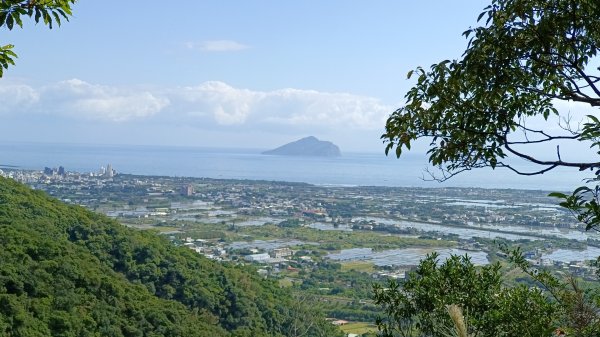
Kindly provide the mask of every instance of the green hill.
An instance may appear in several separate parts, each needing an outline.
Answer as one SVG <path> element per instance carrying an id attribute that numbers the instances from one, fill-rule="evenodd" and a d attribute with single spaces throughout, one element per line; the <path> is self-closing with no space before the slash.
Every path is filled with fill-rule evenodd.
<path id="1" fill-rule="evenodd" d="M 129 229 L 106 217 L 75 206 L 68 206 L 40 192 L 0 177 L 0 336 L 215 336 L 336 336 L 340 333 L 322 319 L 319 314 L 295 301 L 285 290 L 241 267 L 216 263 L 200 256 L 188 249 L 174 246 L 165 239 L 151 232 Z"/>

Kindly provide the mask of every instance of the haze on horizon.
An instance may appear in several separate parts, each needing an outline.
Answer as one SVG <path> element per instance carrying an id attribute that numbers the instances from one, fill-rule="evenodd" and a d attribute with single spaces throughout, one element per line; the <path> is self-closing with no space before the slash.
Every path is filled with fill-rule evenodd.
<path id="1" fill-rule="evenodd" d="M 402 104 L 404 94 L 412 82 L 406 79 L 406 73 L 417 66 L 427 66 L 443 58 L 459 56 L 467 44 L 461 33 L 476 22 L 476 17 L 487 4 L 482 1 L 448 3 L 429 0 L 417 3 L 390 1 L 377 2 L 313 1 L 294 3 L 273 1 L 247 2 L 178 2 L 178 8 L 170 12 L 156 3 L 136 3 L 111 1 L 100 2 L 82 1 L 75 4 L 71 21 L 52 31 L 28 21 L 23 28 L 7 32 L 3 42 L 14 44 L 19 57 L 0 82 L 1 115 L 0 141 L 104 144 L 201 146 L 205 147 L 270 148 L 310 135 L 333 142 L 345 151 L 384 152 L 380 138 L 387 116 Z"/>

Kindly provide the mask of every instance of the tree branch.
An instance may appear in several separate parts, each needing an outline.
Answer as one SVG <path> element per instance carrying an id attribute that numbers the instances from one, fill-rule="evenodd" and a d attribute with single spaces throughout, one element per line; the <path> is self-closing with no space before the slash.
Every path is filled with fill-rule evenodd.
<path id="1" fill-rule="evenodd" d="M 497 166 L 506 168 L 510 170 L 519 175 L 528 176 L 539 175 L 549 171 L 557 167 L 559 166 L 557 165 L 552 165 L 544 169 L 543 169 L 536 171 L 530 172 L 526 172 L 519 170 L 508 164 L 503 164 L 505 163 L 500 162 Z"/>
<path id="2" fill-rule="evenodd" d="M 506 134 L 502 136 L 504 141 L 503 147 L 511 153 L 521 158 L 529 161 L 536 164 L 544 166 L 551 166 L 554 168 L 559 166 L 570 167 L 576 167 L 581 171 L 592 168 L 600 168 L 600 162 L 590 162 L 586 163 L 578 162 L 566 162 L 559 159 L 558 161 L 545 161 L 537 159 L 529 155 L 520 152 L 512 148 L 510 143 L 507 143 Z M 542 173 L 549 170 L 544 169 Z"/>

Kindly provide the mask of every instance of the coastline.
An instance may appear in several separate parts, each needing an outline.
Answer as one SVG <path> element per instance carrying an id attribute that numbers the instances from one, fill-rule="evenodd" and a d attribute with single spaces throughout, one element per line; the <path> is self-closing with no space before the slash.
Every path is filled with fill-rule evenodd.
<path id="1" fill-rule="evenodd" d="M 157 146 L 130 146 L 75 144 L 0 143 L 0 156 L 6 168 L 14 166 L 25 169 L 41 170 L 45 167 L 64 167 L 67 171 L 96 172 L 109 163 L 116 171 L 139 175 L 254 180 L 308 183 L 321 186 L 365 186 L 434 188 L 439 187 L 519 189 L 568 192 L 582 184 L 585 173 L 568 170 L 556 170 L 539 176 L 523 177 L 506 170 L 485 168 L 462 173 L 443 183 L 422 179 L 429 162 L 424 154 L 408 153 L 401 158 L 387 157 L 383 153 L 344 153 L 343 157 L 327 158 L 284 156 L 262 156 L 259 149 L 226 149 L 191 147 Z"/>

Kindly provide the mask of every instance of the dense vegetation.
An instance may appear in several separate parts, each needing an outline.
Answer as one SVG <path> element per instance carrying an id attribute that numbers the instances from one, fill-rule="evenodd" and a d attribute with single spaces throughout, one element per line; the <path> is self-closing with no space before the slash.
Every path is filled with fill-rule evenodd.
<path id="1" fill-rule="evenodd" d="M 453 325 L 448 310 L 449 305 L 458 305 L 465 313 L 465 323 L 472 336 L 549 336 L 554 329 L 560 325 L 558 317 L 559 308 L 556 301 L 549 301 L 549 296 L 539 288 L 522 285 L 508 287 L 503 285 L 502 274 L 498 263 L 476 268 L 467 256 L 453 256 L 442 263 L 435 253 L 423 260 L 407 282 L 403 284 L 391 281 L 387 288 L 376 287 L 376 303 L 381 304 L 385 312 L 385 318 L 378 321 L 384 336 L 445 336 Z"/>
<path id="2" fill-rule="evenodd" d="M 0 274 L 0 335 L 7 336 L 288 336 L 334 336 L 339 333 L 313 310 L 299 304 L 284 290 L 241 267 L 230 265 L 222 265 L 204 258 L 185 248 L 176 247 L 154 233 L 129 229 L 106 217 L 75 206 L 68 206 L 39 192 L 6 179 L 0 178 Z"/>

